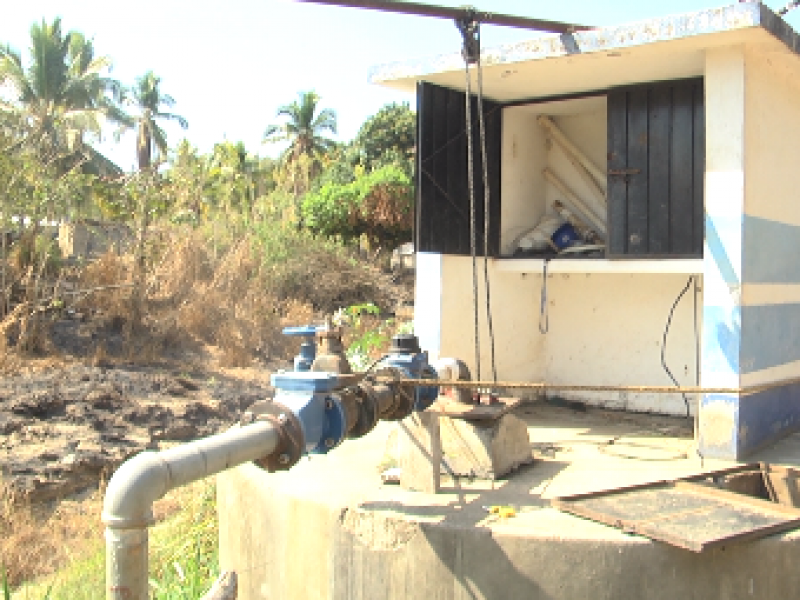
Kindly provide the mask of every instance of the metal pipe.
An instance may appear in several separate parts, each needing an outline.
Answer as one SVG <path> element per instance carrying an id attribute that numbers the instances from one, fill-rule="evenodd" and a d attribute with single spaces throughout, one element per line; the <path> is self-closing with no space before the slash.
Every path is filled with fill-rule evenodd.
<path id="1" fill-rule="evenodd" d="M 411 15 L 451 19 L 456 20 L 472 19 L 483 24 L 499 25 L 518 28 L 529 29 L 558 33 L 570 33 L 576 31 L 593 29 L 588 26 L 524 17 L 486 12 L 465 7 L 457 8 L 436 6 L 425 4 L 395 0 L 297 0 L 297 1 L 351 8 L 360 8 Z"/>
<path id="2" fill-rule="evenodd" d="M 740 387 L 664 386 L 632 385 L 586 385 L 550 384 L 542 382 L 498 381 L 450 381 L 438 383 L 443 387 L 475 389 L 523 389 L 545 391 L 600 392 L 657 393 L 663 394 L 686 393 L 713 394 L 752 394 L 779 387 L 800 384 L 800 378 L 792 378 L 771 383 Z M 384 380 L 400 386 L 431 386 L 431 379 L 405 378 L 388 379 Z M 383 381 L 380 376 L 375 379 L 379 382 Z"/>
<path id="3" fill-rule="evenodd" d="M 146 600 L 148 596 L 148 526 L 152 524 L 152 503 L 171 490 L 246 462 L 263 458 L 273 453 L 280 443 L 280 431 L 271 422 L 259 421 L 240 427 L 235 427 L 222 433 L 159 452 L 143 452 L 126 461 L 114 474 L 110 480 L 105 494 L 102 518 L 106 528 L 106 599 L 111 600 Z"/>

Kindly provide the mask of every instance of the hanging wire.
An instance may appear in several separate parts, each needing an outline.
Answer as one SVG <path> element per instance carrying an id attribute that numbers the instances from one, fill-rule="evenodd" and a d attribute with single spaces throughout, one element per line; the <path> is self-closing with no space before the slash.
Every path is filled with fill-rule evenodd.
<path id="1" fill-rule="evenodd" d="M 547 334 L 549 330 L 549 317 L 547 291 L 547 272 L 549 259 L 544 259 L 543 264 L 542 280 L 540 296 L 540 305 L 539 330 L 542 335 Z"/>
<path id="2" fill-rule="evenodd" d="M 492 374 L 493 381 L 497 382 L 497 373 L 495 355 L 495 342 L 491 304 L 491 294 L 488 267 L 490 220 L 490 208 L 491 204 L 490 187 L 488 172 L 488 160 L 483 103 L 483 91 L 482 66 L 478 52 L 476 63 L 478 89 L 477 94 L 477 103 L 479 126 L 484 194 L 484 248 L 483 265 L 486 308 L 486 315 L 490 347 Z M 479 31 L 476 31 L 476 36 L 479 36 Z"/>
<path id="3" fill-rule="evenodd" d="M 673 382 L 677 389 L 681 387 L 679 383 L 669 368 L 666 362 L 666 348 L 668 335 L 674 314 L 676 308 L 695 280 L 695 276 L 690 276 L 685 286 L 675 300 L 669 312 L 663 336 L 661 348 L 661 360 L 662 366 L 667 374 Z M 691 414 L 688 398 L 685 392 L 681 392 L 682 397 L 685 405 L 686 414 L 686 418 L 690 418 Z"/>
<path id="4" fill-rule="evenodd" d="M 475 199 L 473 154 L 471 107 L 471 77 L 469 68 L 470 64 L 468 55 L 465 51 L 464 56 L 465 63 L 466 85 L 465 101 L 466 111 L 467 157 L 468 190 L 470 203 L 470 252 L 472 264 L 474 331 L 476 375 L 479 381 L 481 377 L 480 342 L 478 300 L 477 249 L 476 212 Z"/>

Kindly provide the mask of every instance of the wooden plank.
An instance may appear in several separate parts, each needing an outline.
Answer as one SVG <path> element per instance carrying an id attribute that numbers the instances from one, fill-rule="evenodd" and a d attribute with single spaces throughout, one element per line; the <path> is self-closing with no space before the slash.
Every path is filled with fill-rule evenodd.
<path id="1" fill-rule="evenodd" d="M 627 92 L 623 90 L 613 90 L 608 93 L 607 110 L 608 138 L 607 147 L 608 171 L 615 171 L 627 169 Z M 624 256 L 627 248 L 627 183 L 625 178 L 617 176 L 607 176 L 608 212 L 607 224 L 608 232 L 607 247 L 609 256 Z"/>
<path id="2" fill-rule="evenodd" d="M 465 135 L 464 130 L 465 125 L 464 116 L 464 95 L 448 89 L 446 118 L 447 126 L 447 147 L 442 149 L 446 156 L 447 166 L 447 173 L 446 188 L 451 200 L 445 217 L 453 224 L 454 247 L 461 252 L 469 252 L 469 234 L 468 207 L 465 202 L 466 176 L 466 159 L 462 150 Z M 459 212 L 453 204 L 460 208 Z"/>
<path id="3" fill-rule="evenodd" d="M 425 251 L 430 248 L 429 231 L 427 216 L 429 188 L 432 184 L 425 173 L 426 163 L 432 151 L 432 142 L 427 125 L 428 108 L 431 94 L 430 85 L 420 81 L 417 86 L 417 135 L 416 139 L 417 149 L 415 164 L 416 189 L 415 204 L 415 250 Z"/>
<path id="4" fill-rule="evenodd" d="M 455 250 L 457 246 L 457 227 L 448 216 L 449 193 L 447 189 L 448 169 L 446 149 L 448 140 L 447 133 L 447 116 L 449 91 L 443 88 L 435 87 L 433 91 L 431 120 L 429 124 L 432 130 L 433 144 L 433 153 L 429 167 L 434 182 L 433 201 L 429 214 L 432 237 L 432 246 L 435 251 L 447 253 Z"/>
<path id="5" fill-rule="evenodd" d="M 671 169 L 670 156 L 670 138 L 672 111 L 672 90 L 670 85 L 658 85 L 650 90 L 648 106 L 648 168 L 649 174 L 648 189 L 649 193 L 648 212 L 649 234 L 648 247 L 649 253 L 665 254 L 670 251 L 670 176 Z"/>
<path id="6" fill-rule="evenodd" d="M 694 83 L 693 119 L 694 117 L 693 132 L 694 137 L 693 146 L 693 157 L 694 161 L 693 170 L 693 219 L 692 255 L 702 258 L 705 229 L 705 206 L 704 202 L 705 176 L 705 105 L 703 80 Z"/>
<path id="7" fill-rule="evenodd" d="M 490 256 L 496 257 L 500 255 L 500 234 L 502 197 L 501 180 L 502 148 L 502 126 L 503 108 L 497 103 L 485 101 L 487 146 L 489 159 L 489 180 L 491 197 L 490 210 L 490 223 L 489 246 Z"/>
<path id="8" fill-rule="evenodd" d="M 649 178 L 648 163 L 648 93 L 645 87 L 637 87 L 629 91 L 627 118 L 628 126 L 627 137 L 628 159 L 627 169 L 634 169 L 640 172 L 629 176 L 627 190 L 627 255 L 643 255 L 648 253 L 648 182 Z"/>
<path id="9" fill-rule="evenodd" d="M 670 228 L 672 241 L 671 248 L 674 253 L 685 255 L 691 255 L 693 251 L 694 225 L 693 226 L 694 209 L 693 205 L 694 183 L 693 179 L 694 163 L 693 149 L 694 143 L 693 127 L 694 123 L 694 92 L 692 83 L 682 83 L 674 85 L 673 92 L 671 154 L 670 195 Z"/>

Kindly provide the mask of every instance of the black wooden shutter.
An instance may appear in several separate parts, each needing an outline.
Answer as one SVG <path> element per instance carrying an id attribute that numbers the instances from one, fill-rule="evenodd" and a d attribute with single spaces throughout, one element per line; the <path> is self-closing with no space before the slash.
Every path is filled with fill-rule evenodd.
<path id="1" fill-rule="evenodd" d="M 415 246 L 418 251 L 460 255 L 470 255 L 470 207 L 467 166 L 467 150 L 465 93 L 424 82 L 419 82 L 417 89 L 417 134 Z M 484 100 L 484 118 L 486 135 L 488 174 L 490 194 L 489 221 L 489 256 L 499 255 L 500 222 L 500 172 L 502 111 L 499 104 Z M 472 101 L 472 117 L 477 254 L 483 256 L 484 208 L 484 192 L 477 107 L 477 100 Z"/>
<path id="2" fill-rule="evenodd" d="M 704 222 L 705 120 L 702 78 L 634 86 L 612 90 L 608 96 L 608 248 L 610 256 L 675 257 L 702 257 Z"/>

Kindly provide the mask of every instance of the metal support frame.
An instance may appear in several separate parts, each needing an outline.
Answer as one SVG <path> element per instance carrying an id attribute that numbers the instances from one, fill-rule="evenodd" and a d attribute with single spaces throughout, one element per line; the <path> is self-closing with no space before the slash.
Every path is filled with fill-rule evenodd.
<path id="1" fill-rule="evenodd" d="M 480 11 L 470 7 L 457 8 L 436 6 L 412 2 L 389 0 L 298 0 L 296 1 L 349 8 L 358 8 L 418 16 L 441 18 L 461 21 L 469 16 L 477 22 L 495 25 L 557 33 L 571 33 L 575 31 L 592 29 L 591 26 L 580 25 L 568 23 Z"/>

